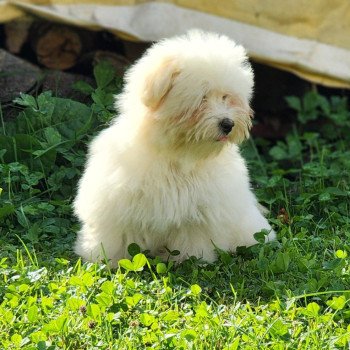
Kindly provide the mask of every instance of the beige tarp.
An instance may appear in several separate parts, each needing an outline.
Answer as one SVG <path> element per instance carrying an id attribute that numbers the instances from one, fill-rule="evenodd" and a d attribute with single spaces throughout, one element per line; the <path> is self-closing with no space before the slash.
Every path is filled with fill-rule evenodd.
<path id="1" fill-rule="evenodd" d="M 191 0 L 170 0 L 158 1 L 136 0 L 25 0 L 0 0 L 0 22 L 8 21 L 26 14 L 31 14 L 79 25 L 95 29 L 102 28 L 113 31 L 127 38 L 150 41 L 182 33 L 190 28 L 200 28 L 226 34 L 246 47 L 251 57 L 259 61 L 287 70 L 312 81 L 326 85 L 350 87 L 350 0 Z"/>

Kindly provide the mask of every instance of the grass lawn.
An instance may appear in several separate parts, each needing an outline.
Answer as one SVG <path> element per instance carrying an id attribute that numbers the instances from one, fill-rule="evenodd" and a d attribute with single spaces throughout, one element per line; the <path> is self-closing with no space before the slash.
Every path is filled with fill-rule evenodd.
<path id="1" fill-rule="evenodd" d="M 295 111 L 298 121 L 286 138 L 275 143 L 260 139 L 248 140 L 242 150 L 249 165 L 253 186 L 261 203 L 270 209 L 269 219 L 278 233 L 278 241 L 263 245 L 264 232 L 256 234 L 257 244 L 249 248 L 242 247 L 233 255 L 218 251 L 218 262 L 209 266 L 193 258 L 179 265 L 146 258 L 136 245 L 130 247 L 134 259 L 121 261 L 119 270 L 111 270 L 105 265 L 82 263 L 71 251 L 78 225 L 72 214 L 70 206 L 85 158 L 86 144 L 112 117 L 112 96 L 120 87 L 112 68 L 104 63 L 95 68 L 96 88 L 84 83 L 77 84 L 78 89 L 93 98 L 90 105 L 55 97 L 48 91 L 35 97 L 23 95 L 17 99 L 18 118 L 4 122 L 0 112 L 0 231 L 0 349 L 228 349 L 349 349 L 350 345 L 350 117 L 348 101 L 340 97 L 325 98 L 311 91 L 302 98 L 288 97 L 289 106 Z"/>

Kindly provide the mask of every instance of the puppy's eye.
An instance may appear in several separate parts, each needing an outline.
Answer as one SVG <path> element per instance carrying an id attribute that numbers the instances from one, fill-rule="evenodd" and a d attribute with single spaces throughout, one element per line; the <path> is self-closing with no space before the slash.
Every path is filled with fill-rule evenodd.
<path id="1" fill-rule="evenodd" d="M 222 100 L 225 101 L 228 97 L 228 95 L 226 94 L 222 96 Z"/>

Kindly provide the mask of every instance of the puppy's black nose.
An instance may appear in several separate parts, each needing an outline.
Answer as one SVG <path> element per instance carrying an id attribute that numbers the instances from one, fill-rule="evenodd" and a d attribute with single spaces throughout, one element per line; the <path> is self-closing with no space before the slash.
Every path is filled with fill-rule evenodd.
<path id="1" fill-rule="evenodd" d="M 223 133 L 227 134 L 226 135 L 230 133 L 234 125 L 234 123 L 231 119 L 227 118 L 223 118 L 219 123 L 219 127 Z"/>

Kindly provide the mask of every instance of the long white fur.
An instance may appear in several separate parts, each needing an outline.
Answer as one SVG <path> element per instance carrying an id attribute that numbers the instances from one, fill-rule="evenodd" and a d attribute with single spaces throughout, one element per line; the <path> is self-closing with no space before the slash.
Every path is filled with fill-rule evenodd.
<path id="1" fill-rule="evenodd" d="M 82 224 L 74 250 L 86 260 L 97 261 L 107 257 L 114 266 L 118 260 L 128 256 L 127 247 L 133 241 L 152 254 L 167 258 L 167 250 L 179 250 L 181 254 L 174 258 L 179 261 L 191 256 L 196 256 L 210 262 L 216 260 L 215 247 L 232 252 L 238 246 L 255 244 L 254 233 L 266 229 L 270 231 L 268 239 L 274 239 L 275 235 L 266 219 L 260 212 L 257 201 L 251 190 L 246 166 L 237 146 L 248 134 L 251 123 L 251 112 L 249 105 L 253 87 L 253 74 L 244 49 L 225 36 L 197 31 L 190 31 L 186 35 L 164 40 L 152 46 L 145 54 L 126 74 L 124 91 L 117 98 L 116 104 L 120 114 L 109 127 L 100 133 L 90 145 L 87 163 L 74 204 L 75 212 Z M 223 118 L 234 120 L 235 126 L 229 135 L 224 135 L 218 125 Z"/>

